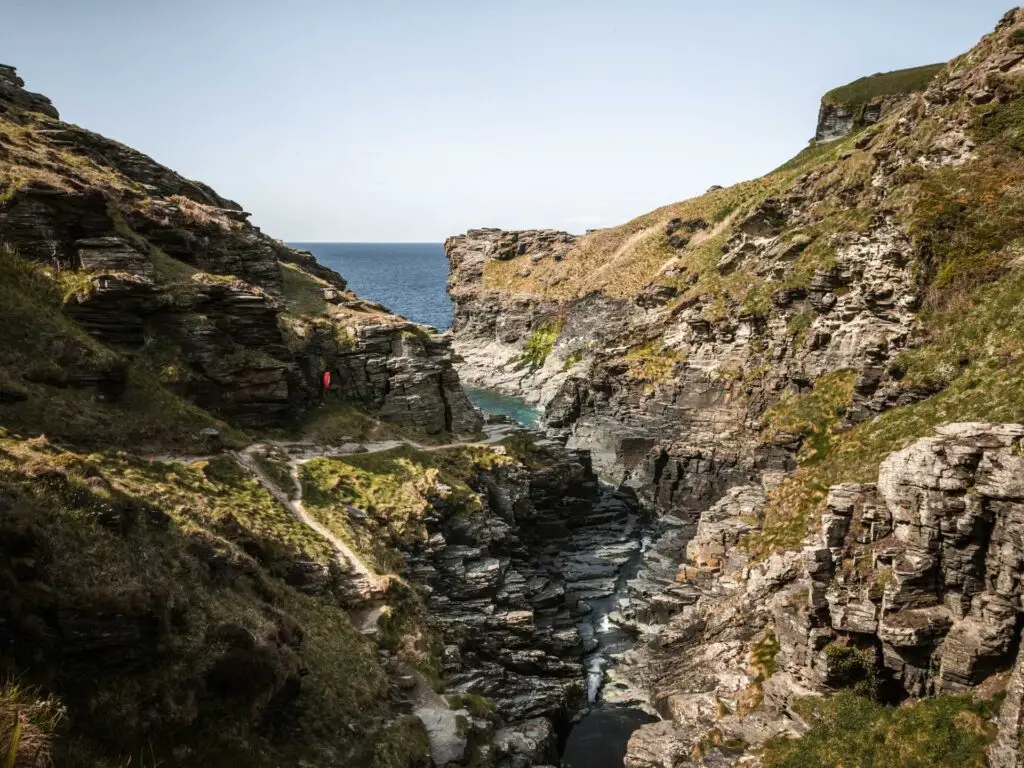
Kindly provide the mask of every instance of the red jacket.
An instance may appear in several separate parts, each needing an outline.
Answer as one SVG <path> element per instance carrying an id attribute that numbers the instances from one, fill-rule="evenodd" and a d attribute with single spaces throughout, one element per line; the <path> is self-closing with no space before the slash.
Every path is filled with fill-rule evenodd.
<path id="1" fill-rule="evenodd" d="M 330 388 L 331 380 L 331 371 L 325 371 L 322 376 L 322 389 L 325 391 Z"/>

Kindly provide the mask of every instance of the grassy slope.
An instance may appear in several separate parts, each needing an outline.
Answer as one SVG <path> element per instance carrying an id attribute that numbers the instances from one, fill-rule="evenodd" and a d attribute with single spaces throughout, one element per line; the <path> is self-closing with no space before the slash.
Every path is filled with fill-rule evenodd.
<path id="1" fill-rule="evenodd" d="M 386 680 L 374 657 L 374 646 L 357 634 L 344 611 L 326 601 L 301 594 L 274 577 L 300 556 L 326 563 L 330 552 L 226 458 L 191 465 L 147 463 L 123 454 L 75 455 L 43 441 L 0 439 L 0 472 L 5 490 L 0 515 L 2 536 L 26 554 L 0 561 L 0 577 L 19 601 L 7 609 L 18 623 L 21 643 L 38 642 L 40 650 L 48 648 L 44 618 L 52 610 L 51 601 L 90 616 L 113 615 L 144 623 L 166 613 L 150 665 L 106 668 L 97 680 L 87 668 L 61 665 L 51 669 L 45 654 L 25 674 L 28 682 L 49 683 L 51 674 L 58 673 L 68 714 L 59 766 L 120 765 L 141 750 L 158 757 L 182 742 L 204 756 L 204 765 L 273 765 L 332 755 L 338 760 L 356 746 L 353 733 L 370 731 L 387 712 Z M 229 624 L 245 626 L 257 639 L 291 635 L 275 663 L 283 671 L 301 666 L 309 671 L 281 733 L 265 727 L 253 716 L 266 703 L 260 690 L 213 696 L 210 674 L 228 649 L 216 639 L 219 627 Z M 24 556 L 33 558 L 27 571 Z"/>
<path id="2" fill-rule="evenodd" d="M 1024 98 L 1024 83 L 1008 83 L 1017 96 L 1003 107 L 976 109 L 972 131 L 980 144 L 975 159 L 963 165 L 916 174 L 901 190 L 901 215 L 918 242 L 930 251 L 928 293 L 920 315 L 922 344 L 903 353 L 892 368 L 905 384 L 937 390 L 936 394 L 916 404 L 895 408 L 850 430 L 831 435 L 828 452 L 802 453 L 798 471 L 770 495 L 763 534 L 751 542 L 760 552 L 798 546 L 831 484 L 843 482 L 870 482 L 876 478 L 879 458 L 931 433 L 936 425 L 953 421 L 1024 422 L 1024 209 Z M 831 425 L 819 420 L 807 433 L 833 430 Z M 839 399 L 833 404 L 837 409 L 850 402 Z"/>
<path id="3" fill-rule="evenodd" d="M 942 63 L 876 74 L 860 78 L 848 84 L 829 91 L 823 98 L 823 102 L 830 105 L 842 105 L 855 110 L 859 107 L 885 96 L 901 96 L 923 91 L 938 72 L 946 66 Z"/>

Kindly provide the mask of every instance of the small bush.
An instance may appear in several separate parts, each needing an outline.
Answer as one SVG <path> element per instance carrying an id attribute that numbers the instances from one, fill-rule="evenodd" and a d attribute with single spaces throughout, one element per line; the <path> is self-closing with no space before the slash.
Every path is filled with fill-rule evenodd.
<path id="1" fill-rule="evenodd" d="M 873 698 L 877 691 L 877 679 L 874 650 L 868 649 L 860 649 L 850 646 L 844 646 L 833 643 L 825 649 L 828 680 L 832 686 L 851 688 L 855 694 Z"/>

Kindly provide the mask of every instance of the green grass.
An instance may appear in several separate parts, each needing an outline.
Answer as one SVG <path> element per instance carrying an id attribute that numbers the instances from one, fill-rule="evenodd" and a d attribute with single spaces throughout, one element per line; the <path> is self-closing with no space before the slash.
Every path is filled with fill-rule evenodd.
<path id="1" fill-rule="evenodd" d="M 374 645 L 361 636 L 335 601 L 302 595 L 274 576 L 288 563 L 306 555 L 324 561 L 329 553 L 225 458 L 187 466 L 144 463 L 121 455 L 77 456 L 40 441 L 0 440 L 0 482 L 6 490 L 0 507 L 0 578 L 15 600 L 6 616 L 21 627 L 11 658 L 33 660 L 21 669 L 28 683 L 58 684 L 70 717 L 56 747 L 56 764 L 71 768 L 119 765 L 142 749 L 153 762 L 169 761 L 172 748 L 186 743 L 212 768 L 246 765 L 262 768 L 303 762 L 339 764 L 389 711 L 386 677 L 378 664 Z M 138 666 L 125 659 L 103 667 L 95 655 L 76 665 L 47 666 L 55 629 L 48 618 L 56 605 L 89 617 L 119 616 L 131 626 L 154 626 L 156 636 L 138 641 L 148 663 Z M 239 625 L 278 650 L 263 659 L 247 693 L 225 696 L 210 688 L 209 677 L 228 651 L 216 634 L 223 625 Z M 280 675 L 295 674 L 307 669 L 298 697 L 276 715 L 283 730 L 273 738 L 259 722 Z M 12 566 L 27 545 L 34 561 L 27 579 L 22 566 Z"/>
<path id="2" fill-rule="evenodd" d="M 291 433 L 295 437 L 304 437 L 322 445 L 339 445 L 352 442 L 365 443 L 399 440 L 408 440 L 422 444 L 439 444 L 451 439 L 446 435 L 429 435 L 419 430 L 380 420 L 355 404 L 337 399 L 332 393 L 324 404 L 310 410 Z"/>
<path id="3" fill-rule="evenodd" d="M 125 454 L 96 454 L 88 460 L 113 477 L 114 487 L 172 514 L 183 530 L 212 530 L 229 540 L 243 543 L 269 568 L 281 574 L 285 568 L 299 558 L 312 560 L 328 566 L 332 561 L 332 552 L 329 545 L 278 503 L 230 457 L 223 455 L 186 464 L 141 461 Z M 280 470 L 270 474 L 284 490 L 290 489 L 290 475 Z"/>
<path id="4" fill-rule="evenodd" d="M 293 314 L 314 316 L 326 314 L 328 306 L 323 293 L 324 289 L 330 287 L 326 282 L 312 276 L 300 269 L 297 265 L 281 262 L 282 288 L 282 295 L 288 307 L 288 311 Z"/>
<path id="5" fill-rule="evenodd" d="M 985 764 L 985 749 L 994 737 L 994 726 L 988 721 L 997 710 L 998 700 L 975 700 L 968 696 L 940 696 L 903 707 L 886 707 L 849 692 L 843 692 L 833 697 L 799 702 L 798 708 L 813 726 L 802 738 L 795 740 L 778 739 L 767 744 L 762 756 L 766 768 L 954 768 L 982 768 Z"/>
<path id="6" fill-rule="evenodd" d="M 562 327 L 562 322 L 559 318 L 542 323 L 533 329 L 525 344 L 518 363 L 520 367 L 536 370 L 543 367 L 553 348 Z"/>
<path id="7" fill-rule="evenodd" d="M 812 464 L 820 460 L 827 454 L 834 426 L 839 422 L 852 402 L 853 388 L 857 375 L 854 371 L 838 371 L 826 375 L 816 380 L 810 392 L 788 395 L 769 408 L 762 420 L 762 429 L 765 440 L 769 440 L 782 433 L 805 436 L 799 459 L 801 464 Z"/>
<path id="8" fill-rule="evenodd" d="M 840 105 L 854 108 L 862 106 L 884 96 L 893 96 L 906 95 L 924 90 L 930 82 L 946 65 L 941 63 L 877 74 L 860 78 L 846 85 L 834 89 L 826 93 L 823 99 L 824 103 L 832 105 Z"/>
<path id="9" fill-rule="evenodd" d="M 398 719 L 380 731 L 377 735 L 371 748 L 372 752 L 368 768 L 404 768 L 429 764 L 429 745 L 426 732 L 421 720 L 414 716 L 407 716 Z"/>
<path id="10" fill-rule="evenodd" d="M 773 633 L 769 630 L 765 635 L 754 647 L 751 653 L 751 666 L 756 670 L 759 682 L 769 679 L 778 669 L 777 663 L 775 659 L 781 647 L 779 641 Z"/>
<path id="11" fill-rule="evenodd" d="M 494 712 L 494 703 L 491 699 L 471 693 L 455 693 L 447 696 L 449 706 L 453 709 L 464 709 L 468 711 L 473 718 L 487 718 L 492 716 Z"/>
<path id="12" fill-rule="evenodd" d="M 486 448 L 455 447 L 439 451 L 425 452 L 406 445 L 389 451 L 351 455 L 344 458 L 320 458 L 303 465 L 301 476 L 307 508 L 322 522 L 347 541 L 381 572 L 398 569 L 402 562 L 397 550 L 428 537 L 422 516 L 439 504 L 452 514 L 467 515 L 479 513 L 482 508 L 478 496 L 468 485 L 478 470 L 510 461 Z M 347 503 L 367 512 L 367 519 L 352 523 L 344 508 Z"/>

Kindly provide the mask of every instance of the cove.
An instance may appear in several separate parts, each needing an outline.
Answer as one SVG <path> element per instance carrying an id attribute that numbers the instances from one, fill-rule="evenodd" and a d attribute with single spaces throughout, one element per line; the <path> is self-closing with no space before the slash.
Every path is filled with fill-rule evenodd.
<path id="1" fill-rule="evenodd" d="M 507 395 L 490 390 L 464 386 L 463 388 L 471 402 L 487 414 L 505 416 L 529 428 L 536 428 L 542 425 L 542 415 L 540 411 L 521 398 Z"/>

